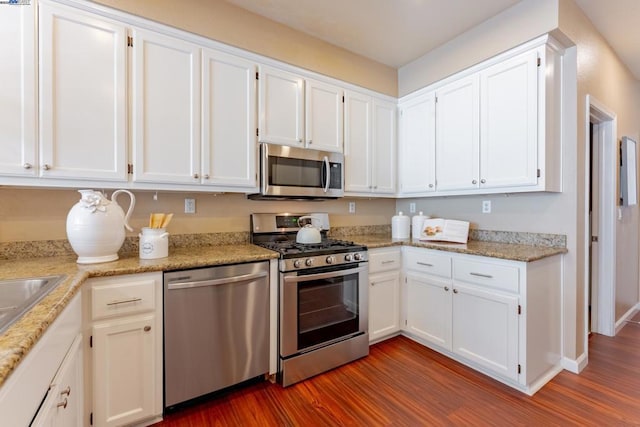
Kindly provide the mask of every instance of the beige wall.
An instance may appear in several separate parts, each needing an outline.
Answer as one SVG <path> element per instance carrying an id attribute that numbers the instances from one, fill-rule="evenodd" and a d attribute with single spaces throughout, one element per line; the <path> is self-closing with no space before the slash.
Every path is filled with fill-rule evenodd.
<path id="1" fill-rule="evenodd" d="M 395 199 L 342 199 L 333 201 L 311 202 L 279 202 L 247 200 L 244 194 L 218 194 L 159 192 L 157 201 L 153 200 L 154 192 L 135 191 L 136 203 L 130 224 L 137 230 L 127 235 L 136 235 L 141 227 L 146 226 L 151 212 L 173 212 L 175 215 L 168 229 L 171 234 L 249 231 L 249 214 L 255 212 L 329 212 L 332 227 L 356 225 L 389 225 L 395 210 Z M 58 239 L 66 239 L 66 217 L 69 210 L 80 198 L 76 190 L 22 189 L 0 188 L 0 242 Z M 196 214 L 184 214 L 184 201 L 186 197 L 194 198 L 196 202 Z M 348 201 L 356 201 L 356 215 L 348 213 Z M 117 199 L 125 211 L 129 205 L 125 194 Z M 109 198 L 112 192 L 107 192 Z"/>
<path id="2" fill-rule="evenodd" d="M 396 69 L 361 56 L 252 13 L 222 0 L 92 0 L 95 2 L 216 40 L 234 46 L 269 57 L 389 95 L 397 97 L 397 73 Z"/>
<path id="3" fill-rule="evenodd" d="M 563 193 L 550 193 L 455 197 L 403 200 L 398 201 L 396 210 L 408 210 L 409 202 L 416 202 L 418 209 L 429 215 L 450 217 L 471 221 L 474 227 L 484 229 L 566 234 L 569 252 L 564 258 L 564 283 L 563 296 L 565 357 L 576 358 L 581 355 L 585 346 L 584 285 L 585 254 L 586 250 L 584 195 L 585 166 L 585 95 L 590 92 L 618 114 L 618 135 L 638 136 L 640 85 L 631 75 L 611 49 L 572 0 L 524 0 L 513 7 L 399 70 L 399 94 L 404 95 L 505 50 L 550 31 L 565 42 L 571 39 L 576 46 L 567 50 L 564 63 L 571 75 L 571 68 L 579 67 L 566 86 L 569 93 L 578 92 L 567 99 L 564 126 L 565 138 L 562 149 L 563 163 Z M 618 280 L 616 313 L 618 317 L 638 301 L 638 215 L 637 208 L 624 208 L 623 220 L 617 223 L 617 252 L 626 256 L 617 263 Z M 481 200 L 492 200 L 492 214 L 481 214 Z"/>

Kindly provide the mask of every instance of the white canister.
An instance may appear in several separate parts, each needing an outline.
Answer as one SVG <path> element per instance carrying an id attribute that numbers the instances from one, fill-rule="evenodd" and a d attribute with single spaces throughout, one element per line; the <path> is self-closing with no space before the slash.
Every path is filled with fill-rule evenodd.
<path id="1" fill-rule="evenodd" d="M 412 238 L 415 239 L 419 239 L 421 235 L 423 224 L 425 219 L 427 219 L 430 217 L 423 215 L 423 211 L 420 211 L 418 215 L 414 215 L 412 218 L 412 226 L 411 224 L 412 232 Z"/>
<path id="2" fill-rule="evenodd" d="M 153 228 L 143 227 L 139 236 L 139 257 L 142 259 L 153 259 L 168 257 L 168 237 L 169 235 L 164 228 Z"/>
<path id="3" fill-rule="evenodd" d="M 399 214 L 392 217 L 392 239 L 408 239 L 410 235 L 410 217 L 403 215 L 403 212 L 399 212 Z"/>

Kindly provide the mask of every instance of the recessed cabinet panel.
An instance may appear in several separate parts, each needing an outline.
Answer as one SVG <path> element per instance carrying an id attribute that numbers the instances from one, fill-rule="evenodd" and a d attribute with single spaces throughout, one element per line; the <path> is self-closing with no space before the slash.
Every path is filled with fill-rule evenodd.
<path id="1" fill-rule="evenodd" d="M 217 51 L 203 50 L 203 107 L 202 180 L 204 184 L 247 188 L 252 189 L 256 184 L 256 91 L 255 79 L 256 67 L 253 62 Z"/>
<path id="2" fill-rule="evenodd" d="M 482 187 L 504 187 L 518 185 L 537 185 L 537 147 L 538 141 L 537 126 L 538 120 L 537 51 L 532 51 L 488 68 L 480 73 L 481 113 L 480 129 L 481 133 L 480 144 L 480 182 Z"/>
<path id="3" fill-rule="evenodd" d="M 399 150 L 400 154 L 400 166 L 399 170 L 400 190 L 401 195 L 420 195 L 426 193 L 433 193 L 436 189 L 436 164 L 435 149 L 436 115 L 435 94 L 432 92 L 400 105 L 401 117 Z"/>
<path id="4" fill-rule="evenodd" d="M 396 189 L 396 105 L 391 103 L 378 100 L 374 100 L 373 141 L 373 162 L 372 166 L 373 186 L 374 192 L 381 194 L 393 194 Z"/>
<path id="5" fill-rule="evenodd" d="M 452 306 L 452 287 L 450 281 L 440 279 L 428 276 L 409 273 L 407 277 L 407 320 L 406 331 L 447 350 L 451 350 Z"/>
<path id="6" fill-rule="evenodd" d="M 44 177 L 101 179 L 126 181 L 126 64 L 125 60 L 126 50 L 125 28 L 122 24 L 102 19 L 94 15 L 63 7 L 55 7 L 42 3 L 39 8 L 40 26 L 40 144 L 41 148 L 40 175 Z"/>
<path id="7" fill-rule="evenodd" d="M 133 180 L 143 182 L 194 183 L 200 182 L 200 49 L 196 46 L 181 40 L 142 30 L 135 30 L 133 38 L 133 109 L 134 113 L 133 126 Z"/>
<path id="8" fill-rule="evenodd" d="M 342 89 L 336 86 L 308 79 L 305 86 L 306 117 L 305 126 L 306 143 L 307 147 L 319 150 L 341 152 L 343 151 L 343 103 L 342 101 L 343 93 Z"/>
<path id="9" fill-rule="evenodd" d="M 259 141 L 294 146 L 303 146 L 304 126 L 304 79 L 297 75 L 265 66 L 261 66 L 259 73 Z"/>
<path id="10" fill-rule="evenodd" d="M 16 175 L 33 176 L 37 174 L 36 105 L 36 87 L 35 66 L 36 62 L 35 17 L 35 3 L 16 7 L 3 7 L 0 16 L 0 49 L 0 80 L 3 84 L 0 99 L 0 144 L 2 151 L 0 158 L 0 175 Z"/>
<path id="11" fill-rule="evenodd" d="M 372 130 L 371 126 L 373 102 L 371 97 L 360 93 L 348 91 L 345 95 L 345 133 L 344 150 L 345 172 L 345 192 L 370 192 L 371 188 L 372 158 L 373 153 L 372 140 Z"/>
<path id="12" fill-rule="evenodd" d="M 479 166 L 479 83 L 477 74 L 449 84 L 437 90 L 436 113 L 436 179 L 438 191 L 469 189 L 478 188 L 479 184 L 478 174 Z"/>
<path id="13" fill-rule="evenodd" d="M 369 340 L 373 341 L 397 332 L 400 328 L 399 320 L 400 298 L 400 275 L 399 271 L 393 271 L 389 272 L 379 273 L 370 276 L 369 299 Z"/>

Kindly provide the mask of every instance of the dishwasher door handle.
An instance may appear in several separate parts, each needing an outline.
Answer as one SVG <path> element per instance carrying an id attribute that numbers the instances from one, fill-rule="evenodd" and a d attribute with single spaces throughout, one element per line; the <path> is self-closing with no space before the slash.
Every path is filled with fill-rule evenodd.
<path id="1" fill-rule="evenodd" d="M 268 272 L 262 271 L 261 272 L 223 278 L 219 279 L 185 282 L 168 283 L 168 290 L 175 290 L 193 288 L 211 286 L 215 286 L 234 283 L 257 279 L 268 276 Z"/>

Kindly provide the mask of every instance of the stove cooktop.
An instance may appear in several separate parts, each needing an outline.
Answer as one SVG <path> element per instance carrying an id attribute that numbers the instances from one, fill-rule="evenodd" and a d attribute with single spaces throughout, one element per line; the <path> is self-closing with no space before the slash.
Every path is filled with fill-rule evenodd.
<path id="1" fill-rule="evenodd" d="M 326 238 L 317 244 L 301 244 L 296 242 L 294 236 L 293 240 L 287 240 L 260 242 L 253 242 L 268 249 L 276 251 L 280 253 L 282 258 L 289 258 L 332 254 L 364 251 L 368 250 L 365 246 L 359 245 L 353 242 Z"/>

